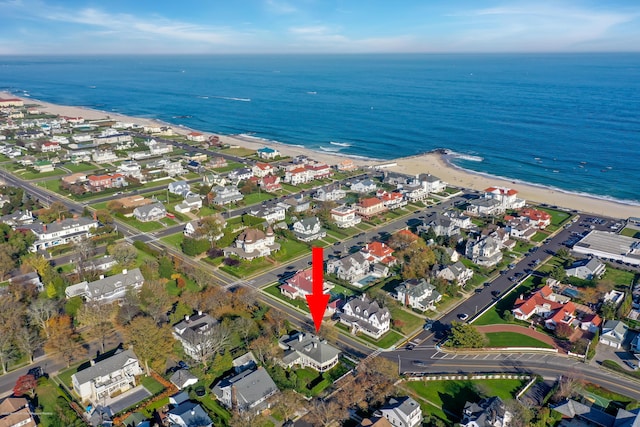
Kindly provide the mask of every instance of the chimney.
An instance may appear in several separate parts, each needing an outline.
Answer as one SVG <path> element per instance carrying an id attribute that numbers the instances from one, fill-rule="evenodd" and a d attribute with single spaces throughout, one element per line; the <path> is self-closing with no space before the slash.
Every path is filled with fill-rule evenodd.
<path id="1" fill-rule="evenodd" d="M 316 342 L 315 340 L 313 343 L 313 348 L 317 348 L 318 344 L 317 340 Z"/>
<path id="2" fill-rule="evenodd" d="M 185 321 L 189 322 L 188 321 L 190 320 L 190 316 L 189 315 L 185 315 Z"/>
<path id="3" fill-rule="evenodd" d="M 43 232 L 46 232 L 47 230 L 47 224 L 43 224 Z"/>
<path id="4" fill-rule="evenodd" d="M 95 365 L 95 360 L 91 359 L 90 361 L 90 365 L 93 366 Z"/>
<path id="5" fill-rule="evenodd" d="M 122 272 L 122 274 L 126 275 L 128 273 L 128 269 L 123 269 Z"/>
<path id="6" fill-rule="evenodd" d="M 303 337 L 302 333 L 298 333 L 298 341 L 301 342 L 302 342 Z"/>
<path id="7" fill-rule="evenodd" d="M 201 314 L 203 314 L 201 310 L 198 310 L 198 315 L 201 316 L 203 315 Z"/>
<path id="8" fill-rule="evenodd" d="M 99 278 L 100 280 L 104 279 L 105 276 L 104 275 L 100 275 Z"/>
<path id="9" fill-rule="evenodd" d="M 93 220 L 96 221 L 97 221 L 97 213 L 95 210 L 93 213 Z"/>
<path id="10" fill-rule="evenodd" d="M 73 214 L 73 219 L 78 219 L 79 217 L 79 215 L 77 214 Z"/>
<path id="11" fill-rule="evenodd" d="M 193 409 L 191 409 L 190 413 L 192 417 L 195 416 L 195 410 Z"/>
<path id="12" fill-rule="evenodd" d="M 238 406 L 237 399 L 237 392 L 236 387 L 237 386 L 233 385 L 231 387 L 231 406 L 232 410 L 236 410 Z"/>

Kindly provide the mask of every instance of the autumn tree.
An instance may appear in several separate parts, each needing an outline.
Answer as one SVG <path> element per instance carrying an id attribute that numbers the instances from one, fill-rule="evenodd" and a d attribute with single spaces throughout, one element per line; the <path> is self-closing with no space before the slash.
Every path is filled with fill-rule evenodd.
<path id="1" fill-rule="evenodd" d="M 34 352 L 42 346 L 45 340 L 33 329 L 25 325 L 15 330 L 14 337 L 14 342 L 17 348 L 24 354 L 29 356 L 30 362 L 33 362 L 33 358 Z"/>
<path id="2" fill-rule="evenodd" d="M 273 359 L 278 355 L 280 349 L 277 344 L 273 339 L 266 335 L 261 335 L 256 338 L 249 344 L 249 348 L 252 352 L 258 361 L 262 364 L 266 364 Z"/>
<path id="3" fill-rule="evenodd" d="M 289 323 L 287 316 L 285 315 L 283 311 L 271 308 L 267 312 L 264 317 L 264 322 L 273 333 L 276 336 L 280 336 L 286 333 Z"/>
<path id="4" fill-rule="evenodd" d="M 246 346 L 247 345 L 250 337 L 254 336 L 258 333 L 258 329 L 255 321 L 246 317 L 240 316 L 233 319 L 232 325 L 233 329 L 243 340 Z"/>
<path id="5" fill-rule="evenodd" d="M 4 330 L 0 332 L 0 363 L 2 366 L 2 370 L 3 374 L 7 374 L 7 366 L 9 362 L 15 359 L 18 355 L 15 347 L 12 341 L 12 334 L 8 331 Z"/>
<path id="6" fill-rule="evenodd" d="M 435 256 L 432 249 L 426 245 L 424 241 L 420 239 L 415 241 L 403 250 L 398 251 L 398 258 L 403 261 L 402 277 L 406 279 L 417 278 L 426 278 L 435 262 Z"/>
<path id="7" fill-rule="evenodd" d="M 162 279 L 157 280 L 146 280 L 140 290 L 139 295 L 139 304 L 140 308 L 144 313 L 153 318 L 157 324 L 166 319 L 166 314 L 172 308 L 173 299 L 168 293 L 165 286 L 166 280 Z"/>
<path id="8" fill-rule="evenodd" d="M 133 246 L 126 242 L 120 242 L 115 244 L 108 247 L 108 251 L 115 261 L 117 261 L 121 266 L 125 268 L 129 268 L 133 267 L 137 258 L 138 252 Z"/>
<path id="9" fill-rule="evenodd" d="M 15 267 L 15 261 L 12 255 L 12 251 L 10 249 L 9 245 L 3 244 L 0 247 L 0 281 L 3 281 L 8 273 Z"/>
<path id="10" fill-rule="evenodd" d="M 573 332 L 573 328 L 569 325 L 563 322 L 559 322 L 556 326 L 555 331 L 556 336 L 562 339 L 567 339 L 571 336 Z"/>
<path id="11" fill-rule="evenodd" d="M 26 394 L 33 399 L 35 394 L 35 390 L 37 386 L 37 381 L 33 375 L 28 374 L 19 377 L 16 382 L 13 389 L 13 393 L 15 397 L 20 397 Z"/>
<path id="12" fill-rule="evenodd" d="M 49 322 L 58 312 L 57 304 L 53 301 L 48 299 L 37 299 L 30 304 L 27 310 L 27 315 L 34 324 L 39 327 L 46 338 L 49 338 L 50 333 L 49 330 Z"/>
<path id="13" fill-rule="evenodd" d="M 284 419 L 285 422 L 292 419 L 300 408 L 306 403 L 304 398 L 294 390 L 290 389 L 285 389 L 273 396 L 273 404 L 274 410 L 280 413 Z"/>
<path id="14" fill-rule="evenodd" d="M 505 402 L 505 409 L 511 413 L 512 417 L 509 425 L 513 427 L 530 427 L 532 424 L 533 414 L 532 410 L 517 399 L 510 399 Z"/>
<path id="15" fill-rule="evenodd" d="M 225 219 L 219 214 L 213 214 L 215 215 L 206 216 L 200 219 L 199 224 L 196 230 L 196 235 L 206 239 L 211 242 L 211 246 L 213 247 L 215 243 L 214 242 L 220 238 L 223 234 L 226 223 Z"/>
<path id="16" fill-rule="evenodd" d="M 486 337 L 474 326 L 467 323 L 457 322 L 453 321 L 451 327 L 451 333 L 450 340 L 452 347 L 467 348 L 480 348 L 484 346 L 486 342 Z"/>
<path id="17" fill-rule="evenodd" d="M 49 352 L 61 354 L 69 366 L 74 359 L 82 354 L 83 347 L 80 344 L 79 337 L 73 327 L 70 316 L 66 315 L 58 315 L 51 318 L 47 321 L 47 326 L 49 331 L 49 335 L 44 346 Z"/>
<path id="18" fill-rule="evenodd" d="M 348 418 L 348 414 L 339 404 L 335 399 L 325 400 L 320 398 L 316 398 L 311 403 L 309 409 L 309 416 L 314 426 L 322 426 L 326 427 L 342 421 Z"/>
<path id="19" fill-rule="evenodd" d="M 174 340 L 170 328 L 166 325 L 159 326 L 152 318 L 145 316 L 136 316 L 129 324 L 124 327 L 124 333 L 127 343 L 132 345 L 137 356 L 144 362 L 148 374 L 150 372 L 149 366 L 160 373 L 164 369 L 166 356 L 171 353 Z"/>
<path id="20" fill-rule="evenodd" d="M 227 324 L 218 323 L 211 326 L 208 331 L 200 332 L 193 331 L 191 334 L 186 337 L 195 351 L 195 356 L 202 364 L 205 370 L 208 368 L 209 362 L 215 355 L 220 353 L 227 349 L 230 343 L 231 334 Z"/>
<path id="21" fill-rule="evenodd" d="M 396 233 L 391 236 L 387 242 L 387 245 L 396 251 L 403 251 L 410 247 L 413 243 L 417 240 L 416 237 L 409 234 L 403 233 Z"/>
<path id="22" fill-rule="evenodd" d="M 90 338 L 96 338 L 100 341 L 101 347 L 101 351 L 105 352 L 105 341 L 111 334 L 114 328 L 113 321 L 115 310 L 114 306 L 107 304 L 84 304 L 77 313 L 77 320 L 80 325 L 84 327 L 83 334 Z"/>

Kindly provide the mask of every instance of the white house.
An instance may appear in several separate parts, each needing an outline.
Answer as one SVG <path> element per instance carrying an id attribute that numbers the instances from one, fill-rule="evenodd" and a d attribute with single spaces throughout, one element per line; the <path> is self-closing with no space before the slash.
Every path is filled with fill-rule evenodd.
<path id="1" fill-rule="evenodd" d="M 370 261 L 366 258 L 364 254 L 360 252 L 357 252 L 340 259 L 331 259 L 327 261 L 326 268 L 327 273 L 336 275 L 339 279 L 355 283 L 370 273 L 372 265 Z"/>
<path id="2" fill-rule="evenodd" d="M 203 203 L 201 197 L 192 193 L 191 195 L 186 196 L 184 200 L 180 203 L 175 206 L 175 211 L 181 213 L 185 213 L 202 208 Z"/>
<path id="3" fill-rule="evenodd" d="M 379 409 L 383 417 L 389 421 L 392 426 L 403 427 L 417 427 L 422 425 L 423 417 L 422 411 L 419 404 L 412 397 L 404 396 L 406 397 L 390 398 L 388 402 Z"/>
<path id="4" fill-rule="evenodd" d="M 347 228 L 352 227 L 360 223 L 362 219 L 358 214 L 357 216 L 357 210 L 354 208 L 346 205 L 342 205 L 335 208 L 331 209 L 330 214 L 332 219 L 336 224 L 339 228 Z"/>
<path id="5" fill-rule="evenodd" d="M 227 186 L 217 186 L 212 188 L 211 192 L 215 194 L 213 198 L 212 202 L 217 205 L 224 205 L 236 202 L 242 200 L 244 197 L 237 187 L 232 185 Z"/>
<path id="6" fill-rule="evenodd" d="M 340 188 L 340 184 L 334 184 L 328 186 L 317 189 L 313 195 L 313 199 L 320 201 L 335 201 L 343 199 L 346 195 L 346 191 Z"/>
<path id="7" fill-rule="evenodd" d="M 513 415 L 507 410 L 503 401 L 498 397 L 484 398 L 479 403 L 466 402 L 464 407 L 462 420 L 460 424 L 461 427 L 509 427 Z"/>
<path id="8" fill-rule="evenodd" d="M 92 282 L 82 282 L 65 288 L 65 294 L 67 298 L 71 298 L 75 296 L 82 296 L 87 302 L 102 303 L 110 303 L 119 299 L 123 298 L 130 289 L 137 290 L 141 288 L 144 282 L 144 278 L 141 273 L 139 268 L 135 268 L 131 270 L 124 269 L 121 273 L 108 277 L 100 276 L 100 279 Z"/>
<path id="9" fill-rule="evenodd" d="M 526 202 L 525 200 L 517 198 L 518 191 L 517 190 L 501 187 L 490 187 L 485 190 L 484 198 L 496 200 L 501 204 L 502 210 L 515 209 L 519 209 L 524 207 Z"/>
<path id="10" fill-rule="evenodd" d="M 281 221 L 284 221 L 286 217 L 286 212 L 285 208 L 279 205 L 273 206 L 263 206 L 259 208 L 255 207 L 249 209 L 247 213 L 258 218 L 262 218 L 263 219 L 270 224 Z"/>
<path id="11" fill-rule="evenodd" d="M 207 137 L 203 134 L 199 132 L 191 132 L 186 135 L 187 140 L 195 142 L 205 142 Z"/>
<path id="12" fill-rule="evenodd" d="M 259 257 L 269 256 L 272 252 L 280 249 L 280 244 L 275 242 L 275 236 L 270 226 L 265 232 L 252 228 L 245 229 L 236 239 L 235 246 L 224 248 L 224 252 L 226 256 L 233 254 L 241 258 L 250 260 Z"/>
<path id="13" fill-rule="evenodd" d="M 285 351 L 280 363 L 284 366 L 290 368 L 294 366 L 309 367 L 319 372 L 324 372 L 332 368 L 337 365 L 339 356 L 341 352 L 336 348 L 328 344 L 326 340 L 321 339 L 315 335 L 297 332 L 291 335 L 284 335 L 279 341 L 279 346 Z"/>
<path id="14" fill-rule="evenodd" d="M 59 220 L 50 224 L 36 223 L 24 225 L 17 228 L 30 230 L 36 236 L 36 240 L 30 248 L 31 253 L 40 250 L 45 250 L 52 247 L 68 243 L 74 241 L 79 241 L 90 237 L 91 230 L 98 227 L 98 221 L 91 218 L 83 217 L 77 217 Z"/>
<path id="15" fill-rule="evenodd" d="M 435 304 L 440 301 L 442 298 L 441 294 L 436 291 L 434 286 L 429 283 L 424 279 L 409 279 L 406 280 L 394 289 L 394 297 L 404 305 L 413 308 L 423 311 L 435 309 Z"/>
<path id="16" fill-rule="evenodd" d="M 604 263 L 595 258 L 585 259 L 575 261 L 566 271 L 567 276 L 575 277 L 586 280 L 590 280 L 595 278 L 599 278 L 605 273 L 606 267 Z"/>
<path id="17" fill-rule="evenodd" d="M 308 242 L 314 240 L 320 239 L 326 236 L 326 230 L 322 228 L 320 221 L 317 217 L 308 217 L 301 220 L 297 221 L 292 225 L 292 229 L 294 233 L 298 239 L 304 242 Z"/>
<path id="18" fill-rule="evenodd" d="M 212 327 L 219 322 L 207 314 L 200 311 L 194 315 L 186 315 L 184 319 L 173 326 L 172 334 L 181 344 L 186 354 L 198 362 L 202 354 L 206 353 L 205 348 L 210 345 L 207 338 L 212 332 Z"/>
<path id="19" fill-rule="evenodd" d="M 97 362 L 92 361 L 91 366 L 72 375 L 71 379 L 72 381 L 73 389 L 83 402 L 101 403 L 103 399 L 110 398 L 113 394 L 123 392 L 135 386 L 135 377 L 143 373 L 138 360 L 132 350 L 125 350 L 116 353 L 110 357 Z"/>
<path id="20" fill-rule="evenodd" d="M 279 287 L 282 294 L 292 299 L 300 298 L 306 301 L 305 297 L 313 292 L 313 288 L 312 269 L 311 269 L 297 271 L 296 274 Z M 325 280 L 323 283 L 323 293 L 327 294 L 335 286 Z"/>
<path id="21" fill-rule="evenodd" d="M 133 215 L 138 221 L 144 222 L 155 221 L 165 217 L 167 213 L 166 209 L 161 202 L 157 202 L 146 205 L 137 207 L 133 211 Z"/>
<path id="22" fill-rule="evenodd" d="M 467 240 L 465 256 L 473 262 L 481 266 L 493 266 L 499 263 L 502 259 L 502 252 L 500 251 L 501 243 L 492 237 L 487 236 L 476 240 L 472 239 Z"/>
<path id="23" fill-rule="evenodd" d="M 183 196 L 189 192 L 190 190 L 190 186 L 188 182 L 183 180 L 179 181 L 175 181 L 170 183 L 167 188 L 169 193 L 181 196 Z"/>
<path id="24" fill-rule="evenodd" d="M 289 183 L 292 185 L 298 185 L 310 182 L 314 179 L 314 175 L 312 171 L 301 166 L 285 171 L 284 182 Z"/>
<path id="25" fill-rule="evenodd" d="M 253 166 L 252 171 L 253 175 L 260 178 L 264 177 L 270 174 L 273 174 L 274 170 L 273 166 L 268 163 L 260 162 L 258 162 Z"/>
<path id="26" fill-rule="evenodd" d="M 341 311 L 338 315 L 339 321 L 350 327 L 353 334 L 361 332 L 374 338 L 378 339 L 390 329 L 390 314 L 388 308 L 381 308 L 376 301 L 371 301 L 364 293 L 359 297 L 355 297 L 345 303 L 341 309 Z"/>
<path id="27" fill-rule="evenodd" d="M 377 186 L 375 182 L 370 179 L 363 180 L 357 181 L 351 185 L 350 190 L 360 193 L 369 193 L 377 191 Z"/>
<path id="28" fill-rule="evenodd" d="M 446 266 L 440 270 L 437 274 L 437 276 L 449 281 L 454 282 L 463 287 L 467 281 L 473 277 L 473 270 L 468 268 L 458 261 L 453 264 Z"/>
<path id="29" fill-rule="evenodd" d="M 189 401 L 185 401 L 174 407 L 167 413 L 167 419 L 168 417 L 170 427 L 191 427 L 195 426 L 200 427 L 213 427 L 213 422 L 201 406 L 197 403 Z"/>
<path id="30" fill-rule="evenodd" d="M 280 156 L 280 152 L 278 150 L 268 147 L 264 147 L 262 148 L 257 150 L 257 154 L 259 158 L 264 159 L 273 159 L 279 156 Z"/>
<path id="31" fill-rule="evenodd" d="M 240 168 L 232 171 L 228 174 L 228 178 L 235 181 L 244 181 L 248 180 L 253 177 L 253 170 L 250 168 Z"/>
<path id="32" fill-rule="evenodd" d="M 603 326 L 602 333 L 599 339 L 600 343 L 619 349 L 621 348 L 623 343 L 626 338 L 628 331 L 628 326 L 621 321 L 611 320 L 607 320 Z"/>

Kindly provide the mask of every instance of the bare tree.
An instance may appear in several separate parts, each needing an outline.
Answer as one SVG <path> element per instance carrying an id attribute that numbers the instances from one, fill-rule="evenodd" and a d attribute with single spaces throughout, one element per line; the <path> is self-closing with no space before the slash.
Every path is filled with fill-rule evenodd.
<path id="1" fill-rule="evenodd" d="M 54 301 L 47 299 L 37 299 L 31 303 L 27 310 L 27 314 L 31 321 L 40 328 L 45 335 L 48 339 L 50 334 L 49 329 L 49 320 L 52 318 L 58 313 L 58 309 Z"/>
<path id="2" fill-rule="evenodd" d="M 44 343 L 44 339 L 35 331 L 26 326 L 23 326 L 15 331 L 14 338 L 15 344 L 19 350 L 25 354 L 29 355 L 30 362 L 33 362 L 33 355 L 36 350 L 42 347 Z"/>
<path id="3" fill-rule="evenodd" d="M 249 318 L 240 316 L 233 320 L 233 328 L 240 336 L 244 341 L 246 346 L 248 343 L 249 337 L 253 336 L 257 331 L 257 326 L 254 320 Z"/>
<path id="4" fill-rule="evenodd" d="M 83 275 L 88 261 L 95 253 L 95 243 L 92 239 L 85 238 L 78 241 L 73 244 L 73 248 L 74 252 L 77 256 L 75 260 L 76 270 L 79 275 Z"/>
<path id="5" fill-rule="evenodd" d="M 7 371 L 7 364 L 18 356 L 16 348 L 13 344 L 12 339 L 12 334 L 8 331 L 2 331 L 0 334 L 0 363 L 2 366 L 2 371 L 5 375 Z"/>
<path id="6" fill-rule="evenodd" d="M 273 396 L 273 401 L 274 409 L 281 413 L 285 421 L 291 420 L 295 415 L 298 410 L 302 407 L 305 402 L 304 398 L 294 390 L 290 389 L 286 389 Z"/>
<path id="7" fill-rule="evenodd" d="M 158 323 L 165 319 L 167 313 L 170 309 L 172 305 L 173 299 L 168 293 L 163 282 L 160 280 L 146 280 L 139 293 L 140 303 L 140 308 Z"/>
<path id="8" fill-rule="evenodd" d="M 92 338 L 99 338 L 101 346 L 101 351 L 105 352 L 105 341 L 110 336 L 114 329 L 113 320 L 115 307 L 108 304 L 84 304 L 77 313 L 77 322 L 86 329 L 82 333 Z"/>
<path id="9" fill-rule="evenodd" d="M 214 242 L 221 237 L 226 223 L 225 219 L 219 214 L 212 215 L 201 218 L 199 226 L 196 230 L 196 235 L 201 236 L 207 239 L 211 242 L 212 247 L 214 246 Z"/>
<path id="10" fill-rule="evenodd" d="M 266 364 L 270 360 L 274 358 L 278 355 L 280 349 L 273 339 L 265 335 L 261 335 L 255 339 L 250 343 L 249 347 L 255 356 L 261 364 Z"/>
<path id="11" fill-rule="evenodd" d="M 218 323 L 211 326 L 208 331 L 200 332 L 193 331 L 187 338 L 194 348 L 196 356 L 204 366 L 205 370 L 207 369 L 209 361 L 216 354 L 220 353 L 227 348 L 230 342 L 230 332 L 226 325 Z"/>
<path id="12" fill-rule="evenodd" d="M 309 414 L 313 421 L 312 424 L 315 425 L 328 426 L 338 421 L 344 420 L 347 416 L 343 408 L 334 400 L 325 400 L 318 398 L 311 402 Z"/>
<path id="13" fill-rule="evenodd" d="M 121 242 L 109 247 L 109 252 L 115 261 L 116 261 L 125 268 L 129 268 L 133 266 L 137 257 L 137 250 L 133 246 L 126 242 Z"/>

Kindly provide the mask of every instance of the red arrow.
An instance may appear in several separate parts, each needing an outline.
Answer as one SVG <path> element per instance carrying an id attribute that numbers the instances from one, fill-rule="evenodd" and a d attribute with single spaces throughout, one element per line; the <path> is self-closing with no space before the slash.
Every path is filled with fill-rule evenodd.
<path id="1" fill-rule="evenodd" d="M 323 285 L 324 281 L 323 276 L 323 248 L 319 247 L 312 247 L 312 294 L 306 296 L 308 304 L 315 326 L 317 332 L 319 331 L 327 305 L 329 301 L 330 295 L 326 294 L 323 294 Z"/>

